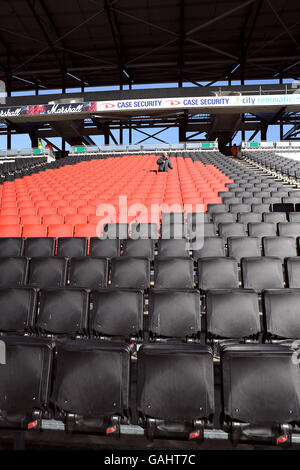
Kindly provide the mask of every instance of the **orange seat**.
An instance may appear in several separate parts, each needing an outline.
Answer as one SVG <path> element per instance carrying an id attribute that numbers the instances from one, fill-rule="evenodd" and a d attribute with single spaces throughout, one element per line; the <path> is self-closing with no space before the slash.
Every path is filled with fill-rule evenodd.
<path id="1" fill-rule="evenodd" d="M 24 238 L 35 237 L 46 237 L 47 235 L 47 227 L 46 225 L 36 224 L 31 224 L 27 225 L 23 225 L 22 235 Z"/>
<path id="2" fill-rule="evenodd" d="M 31 215 L 36 215 L 37 213 L 37 212 L 36 208 L 31 207 L 27 207 L 25 208 L 21 207 L 19 210 L 19 214 L 20 216 Z"/>
<path id="3" fill-rule="evenodd" d="M 88 238 L 100 236 L 103 234 L 98 232 L 99 228 L 97 224 L 80 224 L 75 226 L 75 230 L 74 235 L 76 237 L 84 237 Z"/>
<path id="4" fill-rule="evenodd" d="M 23 215 L 25 216 L 21 216 L 21 224 L 24 225 L 40 224 L 41 222 L 41 217 L 38 215 Z"/>
<path id="5" fill-rule="evenodd" d="M 14 225 L 19 224 L 19 216 L 17 215 L 0 215 L 0 225 Z"/>
<path id="6" fill-rule="evenodd" d="M 68 224 L 75 225 L 82 224 L 86 224 L 87 222 L 87 216 L 83 214 L 69 214 L 65 216 L 65 223 Z"/>
<path id="7" fill-rule="evenodd" d="M 48 236 L 50 237 L 54 237 L 58 238 L 63 237 L 73 237 L 73 225 L 67 224 L 50 224 L 48 227 Z"/>
<path id="8" fill-rule="evenodd" d="M 57 214 L 57 209 L 54 207 L 42 207 L 38 209 L 38 212 L 42 217 L 46 215 L 53 215 Z"/>
<path id="9" fill-rule="evenodd" d="M 22 226 L 18 224 L 19 225 L 14 224 L 16 225 L 1 225 L 0 228 L 0 237 L 20 237 L 21 235 L 22 230 Z"/>
<path id="10" fill-rule="evenodd" d="M 78 214 L 89 216 L 87 215 L 96 215 L 96 213 L 97 207 L 93 206 L 82 206 L 78 208 Z"/>
<path id="11" fill-rule="evenodd" d="M 73 206 L 68 206 L 66 207 L 59 207 L 57 211 L 58 213 L 59 214 L 64 216 L 69 215 L 76 215 L 77 213 L 77 207 Z"/>
<path id="12" fill-rule="evenodd" d="M 64 223 L 64 219 L 63 215 L 57 214 L 51 214 L 49 215 L 44 215 L 42 218 L 43 224 L 47 225 L 58 224 L 62 224 Z"/>
<path id="13" fill-rule="evenodd" d="M 17 207 L 11 208 L 13 207 L 8 208 L 4 207 L 1 207 L 0 213 L 1 217 L 3 215 L 18 215 L 18 209 Z"/>

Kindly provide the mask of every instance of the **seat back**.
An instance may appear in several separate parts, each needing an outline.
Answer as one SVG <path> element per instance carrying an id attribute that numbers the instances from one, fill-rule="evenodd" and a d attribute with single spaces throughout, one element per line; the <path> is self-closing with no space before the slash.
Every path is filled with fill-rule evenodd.
<path id="1" fill-rule="evenodd" d="M 222 290 L 214 290 L 206 292 L 207 335 L 211 338 L 229 338 L 234 339 L 256 337 L 261 330 L 260 325 L 258 296 L 256 292 L 252 290 L 242 289 L 226 289 Z"/>
<path id="2" fill-rule="evenodd" d="M 67 431 L 110 434 L 118 435 L 120 431 L 120 424 L 129 416 L 129 384 L 130 352 L 129 345 L 120 343 L 80 340 L 73 340 L 57 341 L 57 348 L 55 374 L 52 397 L 52 402 L 55 408 L 64 418 Z"/>
<path id="3" fill-rule="evenodd" d="M 180 338 L 185 339 L 188 337 L 197 337 L 201 331 L 200 304 L 200 295 L 199 291 L 195 290 L 151 289 L 149 293 L 149 315 L 148 317 L 150 334 L 154 337 L 175 338 Z"/>
<path id="4" fill-rule="evenodd" d="M 123 340 L 130 341 L 142 337 L 143 327 L 143 315 L 144 311 L 143 292 L 126 289 L 115 289 L 111 288 L 92 292 L 91 298 L 92 306 L 90 317 L 90 334 L 97 337 L 119 337 Z"/>
<path id="5" fill-rule="evenodd" d="M 212 257 L 208 258 L 198 259 L 198 284 L 200 289 L 204 290 L 213 289 L 232 288 L 236 288 L 239 286 L 238 273 L 238 266 L 237 261 L 231 258 Z"/>
<path id="6" fill-rule="evenodd" d="M 138 352 L 137 399 L 137 405 L 138 413 L 146 425 L 148 437 L 156 437 L 183 438 L 187 439 L 196 438 L 202 441 L 204 427 L 211 419 L 214 412 L 213 361 L 212 353 L 209 347 L 196 344 L 166 344 L 148 344 L 142 346 Z"/>
<path id="7" fill-rule="evenodd" d="M 36 326 L 40 334 L 69 336 L 71 337 L 82 336 L 87 333 L 88 327 L 88 293 L 84 290 L 69 289 L 57 289 L 41 290 L 39 296 L 39 314 L 37 319 Z"/>
<path id="8" fill-rule="evenodd" d="M 49 410 L 50 376 L 52 367 L 53 353 L 53 346 L 51 342 L 40 338 L 2 337 L 1 341 L 5 343 L 6 357 L 6 361 L 9 366 L 1 365 L 0 370 L 0 407 L 1 411 L 0 420 L 0 428 L 11 428 L 23 430 L 33 429 L 38 430 L 41 426 L 41 420 L 44 413 Z"/>
<path id="9" fill-rule="evenodd" d="M 176 289 L 181 288 L 188 289 L 194 287 L 194 272 L 193 261 L 191 258 L 183 257 L 177 257 L 171 258 L 159 258 L 155 259 L 154 264 L 154 282 L 155 288 L 171 288 Z"/>

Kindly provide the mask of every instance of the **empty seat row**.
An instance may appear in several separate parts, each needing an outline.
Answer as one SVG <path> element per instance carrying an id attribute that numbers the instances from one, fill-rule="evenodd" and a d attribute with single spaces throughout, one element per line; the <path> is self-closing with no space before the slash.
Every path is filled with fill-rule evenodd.
<path id="1" fill-rule="evenodd" d="M 25 257 L 0 258 L 0 287 L 30 286 L 39 288 L 58 287 L 66 286 L 93 289 L 104 288 L 108 285 L 112 287 L 134 288 L 144 290 L 150 288 L 150 281 L 156 288 L 194 288 L 197 284 L 201 290 L 239 287 L 238 260 L 227 257 L 217 257 L 199 258 L 197 265 L 197 281 L 194 271 L 194 261 L 188 257 L 174 257 L 156 258 L 154 262 L 154 274 L 153 281 L 151 281 L 150 260 L 146 258 L 119 257 L 110 260 L 110 268 L 108 258 L 82 257 L 75 258 L 51 257 L 42 257 L 29 259 Z M 252 288 L 260 291 L 264 289 L 281 288 L 287 285 L 292 288 L 300 287 L 300 257 L 290 257 L 285 259 L 285 270 L 287 278 L 285 282 L 281 258 L 272 256 L 258 257 L 242 257 L 241 266 L 242 284 L 244 288 Z"/>
<path id="2" fill-rule="evenodd" d="M 148 315 L 144 316 L 146 305 L 143 292 L 138 290 L 122 289 L 106 289 L 90 292 L 84 289 L 48 289 L 40 290 L 29 288 L 1 288 L 0 293 L 0 335 L 36 335 L 73 338 L 80 337 L 99 338 L 109 340 L 121 340 L 133 343 L 143 341 L 145 332 L 149 333 L 149 341 L 157 340 L 204 341 L 203 333 L 208 344 L 221 344 L 229 340 L 236 342 L 253 341 L 292 343 L 296 340 L 300 340 L 299 289 L 263 290 L 263 324 L 259 312 L 259 298 L 256 291 L 249 289 L 233 289 L 211 290 L 206 293 L 205 305 L 201 305 L 200 291 L 193 289 L 150 289 L 148 299 Z"/>
<path id="3" fill-rule="evenodd" d="M 136 405 L 131 402 L 130 386 L 132 377 L 129 346 L 125 344 L 82 340 L 60 340 L 55 343 L 42 338 L 3 338 L 4 353 L 10 366 L 0 365 L 0 427 L 38 431 L 42 426 L 42 419 L 54 418 L 62 422 L 68 432 L 103 434 L 109 436 L 120 436 L 120 425 L 131 423 L 132 407 L 137 409 L 138 422 L 146 431 L 148 438 L 182 439 L 203 441 L 205 428 L 212 427 L 214 416 L 220 414 L 215 410 L 213 356 L 210 347 L 196 344 L 144 344 L 138 351 L 137 368 Z M 267 442 L 273 444 L 290 444 L 292 433 L 299 431 L 300 411 L 300 365 L 293 360 L 294 351 L 288 347 L 273 345 L 227 345 L 221 349 L 221 364 L 222 374 L 221 389 L 222 395 L 221 426 L 229 432 L 233 442 L 249 441 Z"/>
<path id="4" fill-rule="evenodd" d="M 300 240 L 292 237 L 274 236 L 261 238 L 244 236 L 240 237 L 236 236 L 227 238 L 227 249 L 226 251 L 224 240 L 218 237 L 211 237 L 205 238 L 202 248 L 198 250 L 193 250 L 193 258 L 196 259 L 208 257 L 224 257 L 228 250 L 228 256 L 235 259 L 240 262 L 242 258 L 265 256 L 271 256 L 280 257 L 283 263 L 285 258 L 298 256 L 297 255 L 300 251 Z"/>

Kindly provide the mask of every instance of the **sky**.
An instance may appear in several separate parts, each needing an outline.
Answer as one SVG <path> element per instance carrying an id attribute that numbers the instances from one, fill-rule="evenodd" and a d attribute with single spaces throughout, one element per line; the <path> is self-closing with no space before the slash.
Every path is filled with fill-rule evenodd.
<path id="1" fill-rule="evenodd" d="M 31 148 L 31 141 L 28 135 L 22 134 L 20 135 L 12 135 L 12 149 L 23 148 Z M 178 129 L 171 128 L 158 135 L 163 141 L 170 143 L 178 143 Z M 167 84 L 137 85 L 133 85 L 131 89 L 144 89 L 155 88 L 159 89 L 164 88 L 177 88 L 177 83 L 169 83 Z M 267 138 L 268 141 L 276 141 L 280 140 L 280 135 L 279 126 L 272 125 L 268 127 Z M 119 87 L 115 86 L 111 87 L 86 87 L 84 91 L 106 91 L 119 90 Z M 245 81 L 245 85 L 278 84 L 278 80 L 273 80 L 251 81 Z M 137 143 L 144 138 L 142 134 L 136 131 L 132 131 L 133 143 Z M 104 136 L 91 136 L 96 145 L 104 145 Z M 30 95 L 34 95 L 35 94 L 34 90 L 26 92 L 13 92 L 11 96 Z M 40 90 L 40 95 L 47 94 L 61 93 L 61 90 Z M 0 136 L 0 149 L 6 149 L 6 136 Z M 123 130 L 123 136 L 124 144 L 128 143 L 129 135 L 127 130 Z M 61 148 L 61 138 L 52 138 L 51 142 Z M 239 145 L 241 141 L 241 132 L 238 132 L 233 142 Z M 82 90 L 78 88 L 70 88 L 65 91 L 71 93 L 79 92 Z M 158 141 L 153 138 L 149 138 L 145 143 L 149 144 L 154 143 L 158 143 Z M 226 86 L 229 82 L 221 82 L 221 81 L 214 84 L 214 86 Z M 246 140 L 248 140 L 253 132 L 254 131 L 246 131 Z M 183 87 L 195 87 L 197 86 L 189 83 L 184 83 Z M 231 86 L 240 85 L 240 81 L 233 81 Z M 282 83 L 291 83 L 292 79 L 285 79 Z M 291 126 L 284 126 L 284 132 L 288 131 Z M 114 134 L 117 140 L 119 131 L 113 131 Z M 260 134 L 259 132 L 254 140 L 260 140 Z M 156 128 L 152 133 L 159 131 L 161 128 Z M 204 134 L 197 137 L 204 139 Z M 199 82 L 204 86 L 207 82 Z M 68 144 L 66 144 L 67 151 L 69 148 Z M 124 86 L 125 91 L 128 87 Z M 148 133 L 151 133 L 150 128 Z"/>

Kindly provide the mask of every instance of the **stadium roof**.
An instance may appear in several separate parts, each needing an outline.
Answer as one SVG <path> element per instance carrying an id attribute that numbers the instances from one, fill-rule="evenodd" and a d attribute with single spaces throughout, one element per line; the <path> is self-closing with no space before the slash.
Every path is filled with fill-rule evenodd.
<path id="1" fill-rule="evenodd" d="M 146 83 L 215 81 L 227 79 L 260 79 L 286 77 L 298 78 L 300 71 L 299 51 L 300 43 L 300 1 L 282 0 L 119 0 L 64 0 L 60 2 L 47 0 L 9 0 L 1 3 L 0 44 L 0 78 L 9 82 L 6 77 L 11 77 L 11 87 L 13 91 L 31 89 L 36 86 L 54 89 L 64 87 L 118 85 Z"/>

